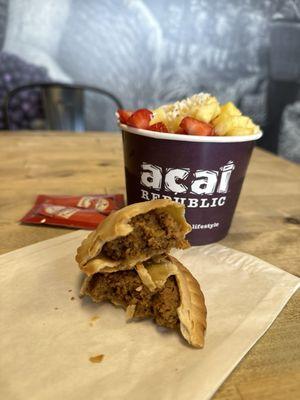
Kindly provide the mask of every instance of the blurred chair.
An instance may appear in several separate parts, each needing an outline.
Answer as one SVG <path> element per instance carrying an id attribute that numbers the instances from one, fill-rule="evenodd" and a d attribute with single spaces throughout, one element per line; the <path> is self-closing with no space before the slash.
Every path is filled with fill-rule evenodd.
<path id="1" fill-rule="evenodd" d="M 33 91 L 40 90 L 40 100 L 42 107 L 45 124 L 44 129 L 51 130 L 65 130 L 69 131 L 82 132 L 86 130 L 86 119 L 85 111 L 86 95 L 97 94 L 108 98 L 115 103 L 117 108 L 123 108 L 121 101 L 111 93 L 105 90 L 95 87 L 82 85 L 53 82 L 41 83 L 41 82 L 22 86 L 14 89 L 7 94 L 3 102 L 3 112 L 6 130 L 16 129 L 11 123 L 10 112 L 10 105 L 18 95 L 25 94 L 29 91 Z M 28 107 L 30 109 L 30 102 Z"/>

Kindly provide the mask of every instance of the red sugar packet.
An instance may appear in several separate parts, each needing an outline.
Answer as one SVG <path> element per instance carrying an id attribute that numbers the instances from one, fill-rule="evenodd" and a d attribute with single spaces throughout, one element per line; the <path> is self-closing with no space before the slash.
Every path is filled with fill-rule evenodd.
<path id="1" fill-rule="evenodd" d="M 124 199 L 123 194 L 107 195 L 91 194 L 93 195 L 71 196 L 38 195 L 35 204 L 31 210 L 20 220 L 20 222 L 30 224 L 41 224 L 61 226 L 72 228 L 95 229 L 106 217 L 111 212 L 119 209 L 124 206 Z"/>

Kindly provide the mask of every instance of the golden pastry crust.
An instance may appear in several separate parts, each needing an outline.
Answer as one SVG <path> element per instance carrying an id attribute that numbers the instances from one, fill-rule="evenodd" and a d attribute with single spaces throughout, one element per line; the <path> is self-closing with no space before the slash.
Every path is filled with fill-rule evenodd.
<path id="1" fill-rule="evenodd" d="M 176 275 L 176 279 L 179 289 L 181 302 L 180 306 L 177 310 L 180 322 L 180 329 L 182 334 L 189 344 L 200 349 L 204 346 L 204 340 L 206 328 L 206 321 L 207 311 L 204 297 L 199 284 L 188 269 L 181 264 L 177 259 L 171 256 L 167 256 L 178 268 Z"/>
<path id="2" fill-rule="evenodd" d="M 109 242 L 119 237 L 126 236 L 133 231 L 133 227 L 129 223 L 132 218 L 140 214 L 144 214 L 155 209 L 164 209 L 170 213 L 176 219 L 180 226 L 180 230 L 184 236 L 191 231 L 191 227 L 186 221 L 184 217 L 185 210 L 183 205 L 172 201 L 168 199 L 160 199 L 133 204 L 111 214 L 101 223 L 95 231 L 91 232 L 78 249 L 76 259 L 81 270 L 88 275 L 92 275 L 97 272 L 113 272 L 122 269 L 131 269 L 138 263 L 146 260 L 145 256 L 141 255 L 121 261 L 111 260 L 106 257 L 99 255 L 105 243 Z"/>
<path id="3" fill-rule="evenodd" d="M 198 282 L 187 268 L 182 265 L 176 258 L 168 255 L 161 259 L 159 263 L 155 262 L 152 266 L 150 259 L 146 268 L 143 264 L 139 264 L 135 267 L 144 285 L 148 287 L 151 292 L 157 288 L 161 289 L 164 285 L 169 277 L 174 275 L 178 286 L 180 297 L 180 305 L 177 309 L 178 316 L 180 323 L 180 331 L 189 344 L 197 348 L 202 348 L 204 345 L 204 339 L 206 327 L 206 317 L 207 313 L 204 296 Z M 83 296 L 86 292 L 91 276 L 87 276 L 81 288 L 81 296 Z M 134 309 L 130 309 L 127 313 L 127 318 L 134 318 Z"/>

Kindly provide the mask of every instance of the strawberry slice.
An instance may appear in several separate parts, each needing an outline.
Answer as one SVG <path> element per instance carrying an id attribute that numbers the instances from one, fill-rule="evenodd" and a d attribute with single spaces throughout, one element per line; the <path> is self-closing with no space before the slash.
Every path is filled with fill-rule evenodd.
<path id="1" fill-rule="evenodd" d="M 175 132 L 175 134 L 187 134 L 187 133 L 183 128 L 179 127 Z"/>
<path id="2" fill-rule="evenodd" d="M 129 118 L 134 112 L 134 111 L 122 109 L 118 109 L 117 112 L 119 116 L 119 119 L 120 123 L 125 124 L 127 124 L 127 122 Z"/>
<path id="3" fill-rule="evenodd" d="M 168 130 L 165 124 L 161 122 L 157 122 L 159 123 L 156 123 L 152 125 L 148 128 L 148 130 L 160 132 L 166 132 L 167 134 Z"/>
<path id="4" fill-rule="evenodd" d="M 148 129 L 149 127 L 149 123 L 152 116 L 152 112 L 150 110 L 146 109 L 139 109 L 132 114 L 127 121 L 127 125 L 137 128 L 142 129 Z"/>
<path id="5" fill-rule="evenodd" d="M 213 126 L 207 123 L 205 123 L 194 118 L 190 117 L 184 117 L 180 124 L 180 127 L 185 130 L 187 134 L 192 135 L 205 136 L 209 136 L 213 135 Z"/>

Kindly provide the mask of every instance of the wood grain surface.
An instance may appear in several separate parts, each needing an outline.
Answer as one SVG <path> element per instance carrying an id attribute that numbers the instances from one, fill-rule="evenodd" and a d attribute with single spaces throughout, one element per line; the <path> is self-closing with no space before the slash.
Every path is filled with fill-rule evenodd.
<path id="1" fill-rule="evenodd" d="M 41 226 L 20 225 L 18 221 L 32 206 L 37 194 L 71 194 L 124 192 L 124 182 L 121 137 L 116 133 L 31 133 L 0 133 L 0 254 L 43 240 L 69 232 L 69 229 Z M 243 251 L 258 257 L 298 276 L 300 275 L 300 167 L 294 164 L 256 148 L 252 157 L 232 226 L 228 235 L 221 243 L 237 250 Z M 286 400 L 300 398 L 300 332 L 299 313 L 300 295 L 298 291 L 292 298 L 272 326 L 247 355 L 214 396 L 218 400 L 270 400 Z"/>

